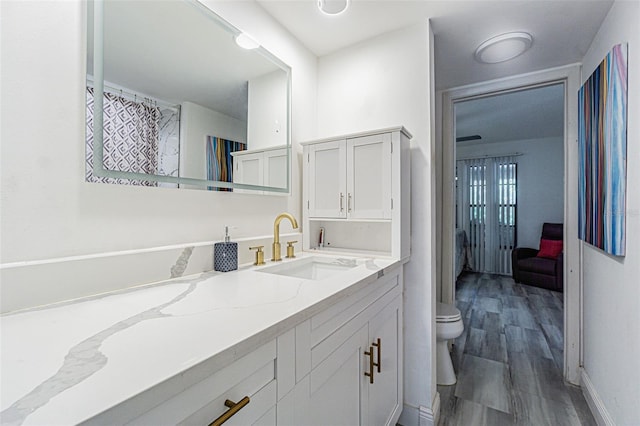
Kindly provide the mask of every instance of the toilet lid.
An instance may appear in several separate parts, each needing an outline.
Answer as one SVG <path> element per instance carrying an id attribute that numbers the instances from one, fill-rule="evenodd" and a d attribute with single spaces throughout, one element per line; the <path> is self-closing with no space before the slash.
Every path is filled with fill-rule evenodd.
<path id="1" fill-rule="evenodd" d="M 436 310 L 436 322 L 450 322 L 457 321 L 461 319 L 461 313 L 454 305 L 441 303 L 437 303 Z"/>

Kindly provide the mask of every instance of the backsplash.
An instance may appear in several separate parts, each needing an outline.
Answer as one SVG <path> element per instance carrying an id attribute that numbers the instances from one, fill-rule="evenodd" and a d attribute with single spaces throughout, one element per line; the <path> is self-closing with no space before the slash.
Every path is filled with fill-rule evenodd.
<path id="1" fill-rule="evenodd" d="M 9 263 L 0 265 L 0 314 L 67 301 L 135 287 L 208 271 L 213 270 L 213 245 L 216 241 L 208 241 L 169 246 L 86 255 L 35 261 Z M 249 246 L 264 245 L 265 259 L 271 258 L 271 246 L 273 235 L 237 239 L 238 245 L 238 265 L 252 264 L 254 253 L 249 250 Z M 297 233 L 281 234 L 281 241 L 294 240 L 302 241 L 301 234 Z"/>

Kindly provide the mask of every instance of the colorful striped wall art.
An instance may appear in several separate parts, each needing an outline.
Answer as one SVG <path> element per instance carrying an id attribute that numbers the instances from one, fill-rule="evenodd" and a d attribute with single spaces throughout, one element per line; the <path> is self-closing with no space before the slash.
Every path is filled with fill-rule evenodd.
<path id="1" fill-rule="evenodd" d="M 233 160 L 231 152 L 246 150 L 246 143 L 237 142 L 216 137 L 217 136 L 206 136 L 206 154 L 207 180 L 226 182 L 233 182 Z M 219 188 L 209 187 L 210 190 L 227 191 L 232 191 L 232 188 Z"/>
<path id="2" fill-rule="evenodd" d="M 579 152 L 578 233 L 580 239 L 615 256 L 624 256 L 626 243 L 626 166 L 627 144 L 627 63 L 628 47 L 625 43 L 614 46 L 597 68 L 580 89 L 578 95 L 578 134 Z"/>

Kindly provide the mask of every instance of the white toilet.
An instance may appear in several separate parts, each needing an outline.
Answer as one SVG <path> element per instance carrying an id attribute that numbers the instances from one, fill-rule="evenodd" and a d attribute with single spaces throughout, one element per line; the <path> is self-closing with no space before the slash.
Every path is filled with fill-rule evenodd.
<path id="1" fill-rule="evenodd" d="M 437 374 L 437 385 L 452 385 L 456 383 L 456 378 L 447 344 L 448 340 L 454 339 L 461 335 L 464 329 L 460 311 L 453 305 L 441 303 L 437 303 L 436 310 L 436 336 L 437 344 L 436 352 Z"/>

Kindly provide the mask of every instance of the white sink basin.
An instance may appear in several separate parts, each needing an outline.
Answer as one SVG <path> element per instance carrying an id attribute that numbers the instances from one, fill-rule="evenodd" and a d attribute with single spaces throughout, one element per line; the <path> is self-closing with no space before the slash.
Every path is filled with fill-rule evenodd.
<path id="1" fill-rule="evenodd" d="M 357 267 L 358 265 L 355 259 L 335 258 L 309 257 L 283 263 L 259 269 L 258 272 L 268 273 L 310 280 L 322 280 L 351 269 Z"/>

